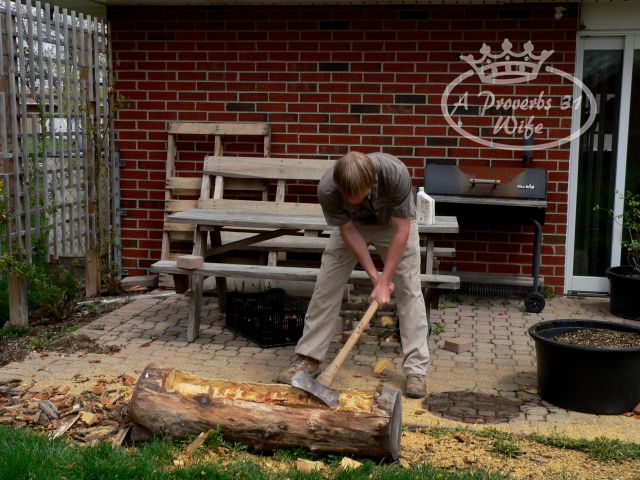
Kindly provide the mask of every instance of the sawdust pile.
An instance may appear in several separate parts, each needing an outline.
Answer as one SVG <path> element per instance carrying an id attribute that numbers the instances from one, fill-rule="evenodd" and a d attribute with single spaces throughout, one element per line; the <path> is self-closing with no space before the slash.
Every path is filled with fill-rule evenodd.
<path id="1" fill-rule="evenodd" d="M 585 453 L 548 446 L 519 437 L 514 437 L 511 457 L 496 452 L 496 439 L 491 437 L 482 437 L 454 430 L 450 430 L 440 436 L 419 432 L 403 432 L 401 455 L 410 465 L 425 462 L 437 467 L 456 470 L 478 469 L 490 472 L 498 472 L 516 479 L 541 480 L 572 478 L 587 479 L 636 480 L 640 479 L 640 459 L 622 462 L 604 462 L 593 460 Z"/>

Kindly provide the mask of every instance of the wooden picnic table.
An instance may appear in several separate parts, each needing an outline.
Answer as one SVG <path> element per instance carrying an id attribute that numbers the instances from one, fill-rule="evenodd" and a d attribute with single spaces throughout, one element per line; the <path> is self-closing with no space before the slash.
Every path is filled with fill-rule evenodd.
<path id="1" fill-rule="evenodd" d="M 300 204 L 300 209 L 291 208 L 291 203 L 286 203 L 286 208 L 279 209 L 279 202 L 260 202 L 262 206 L 271 206 L 260 210 L 225 208 L 223 200 L 203 208 L 195 208 L 172 214 L 167 217 L 168 222 L 195 225 L 193 255 L 204 257 L 242 249 L 259 242 L 285 236 L 318 236 L 333 229 L 326 222 L 319 205 Z M 204 276 L 216 276 L 220 311 L 224 311 L 226 291 L 226 277 L 248 277 L 269 279 L 288 278 L 293 280 L 314 281 L 319 268 L 288 267 L 272 265 L 245 265 L 229 263 L 205 263 L 203 268 L 188 271 L 176 267 L 175 262 L 161 261 L 151 266 L 152 271 L 174 274 L 178 286 L 180 275 L 186 280 L 190 276 L 191 295 L 187 337 L 192 342 L 198 335 L 202 289 Z M 425 250 L 421 279 L 427 299 L 428 310 L 431 289 L 459 288 L 459 279 L 452 275 L 433 275 L 433 264 L 434 234 L 458 232 L 457 218 L 449 216 L 438 216 L 434 224 L 418 224 L 418 231 Z M 223 243 L 221 237 L 222 231 L 239 231 L 254 233 L 237 241 Z M 352 281 L 368 281 L 365 271 L 354 271 L 350 277 Z M 211 247 L 207 248 L 207 239 L 211 236 Z"/>
<path id="2" fill-rule="evenodd" d="M 257 229 L 256 235 L 237 241 L 224 244 L 211 244 L 213 248 L 206 251 L 210 255 L 216 255 L 249 246 L 258 242 L 284 235 L 311 235 L 315 236 L 334 227 L 328 226 L 322 213 L 314 214 L 306 212 L 298 213 L 281 213 L 276 211 L 268 212 L 262 211 L 256 212 L 236 210 L 203 208 L 195 208 L 167 216 L 170 222 L 191 224 L 196 226 L 196 234 L 193 255 L 204 256 L 206 247 L 206 231 L 220 231 L 230 228 L 240 228 L 244 230 Z M 437 216 L 434 224 L 418 224 L 419 235 L 426 247 L 423 272 L 429 274 L 433 273 L 433 251 L 434 245 L 433 234 L 450 233 L 458 233 L 459 229 L 456 217 L 450 216 Z"/>

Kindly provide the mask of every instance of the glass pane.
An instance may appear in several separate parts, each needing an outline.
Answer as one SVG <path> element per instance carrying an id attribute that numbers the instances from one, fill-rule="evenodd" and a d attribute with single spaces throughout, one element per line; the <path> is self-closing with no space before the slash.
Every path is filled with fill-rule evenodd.
<path id="1" fill-rule="evenodd" d="M 586 50 L 584 56 L 583 81 L 594 94 L 598 111 L 595 121 L 589 130 L 580 137 L 574 255 L 573 275 L 604 277 L 606 268 L 610 267 L 612 219 L 607 212 L 599 210 L 593 211 L 596 204 L 605 209 L 612 208 L 615 192 L 615 173 L 623 52 L 619 50 Z M 588 98 L 583 94 L 582 105 L 582 124 L 590 114 Z"/>
<path id="2" fill-rule="evenodd" d="M 640 95 L 640 50 L 635 50 L 634 55 L 632 79 L 631 98 L 629 121 L 628 145 L 626 169 L 625 189 L 636 193 L 640 193 Z M 628 264 L 625 251 L 621 255 L 620 264 Z M 622 234 L 627 235 L 627 231 Z"/>

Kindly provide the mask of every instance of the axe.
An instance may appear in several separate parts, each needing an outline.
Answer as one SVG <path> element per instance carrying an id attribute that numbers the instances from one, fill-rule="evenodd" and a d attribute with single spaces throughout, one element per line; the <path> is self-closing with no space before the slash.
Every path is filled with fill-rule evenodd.
<path id="1" fill-rule="evenodd" d="M 339 392 L 335 391 L 330 388 L 333 378 L 348 356 L 363 332 L 367 327 L 380 305 L 378 301 L 374 299 L 361 319 L 358 325 L 354 330 L 329 366 L 315 379 L 310 375 L 306 369 L 296 372 L 292 378 L 292 385 L 300 389 L 309 393 L 319 399 L 332 408 L 339 406 Z"/>

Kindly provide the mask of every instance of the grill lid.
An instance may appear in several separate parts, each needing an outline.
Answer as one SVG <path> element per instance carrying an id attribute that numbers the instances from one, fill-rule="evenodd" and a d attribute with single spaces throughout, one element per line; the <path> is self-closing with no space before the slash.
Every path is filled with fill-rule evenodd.
<path id="1" fill-rule="evenodd" d="M 528 206 L 530 201 L 544 201 L 546 197 L 546 170 L 537 168 L 503 168 L 477 167 L 429 164 L 425 169 L 425 191 L 436 198 L 440 196 L 471 197 L 476 200 L 480 198 L 495 199 L 510 199 L 528 201 L 522 204 Z M 462 198 L 459 203 L 466 203 Z"/>

